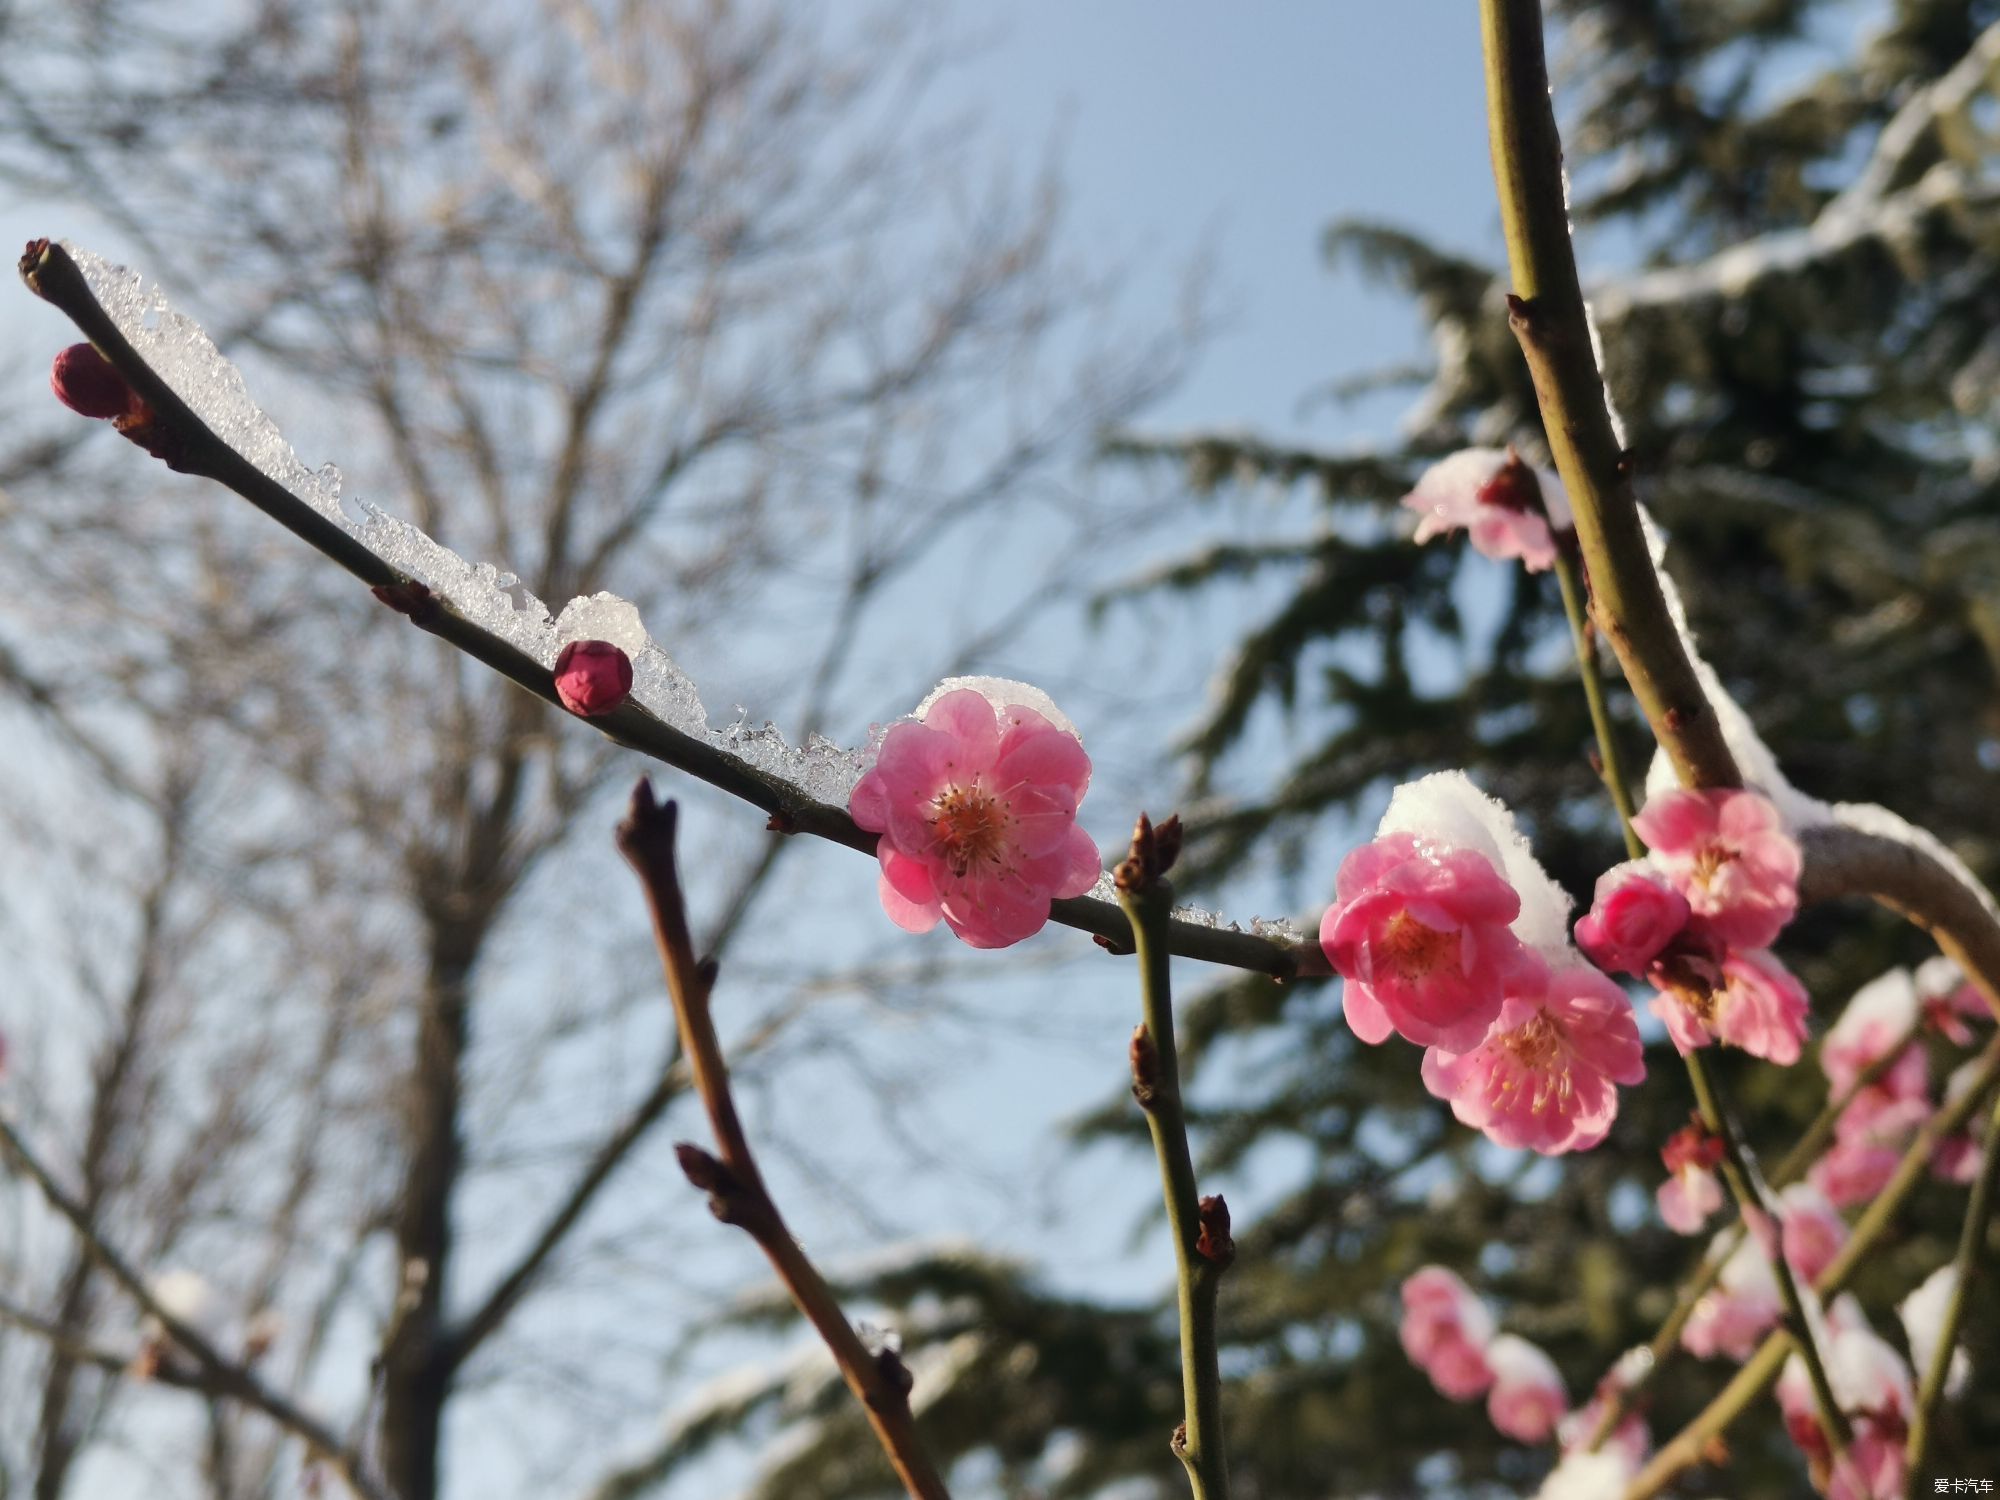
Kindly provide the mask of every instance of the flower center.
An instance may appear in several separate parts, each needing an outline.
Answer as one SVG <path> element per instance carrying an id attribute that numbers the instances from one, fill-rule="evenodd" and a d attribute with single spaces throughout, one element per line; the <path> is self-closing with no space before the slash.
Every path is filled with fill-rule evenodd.
<path id="1" fill-rule="evenodd" d="M 1460 934 L 1456 931 L 1442 931 L 1429 926 L 1407 912 L 1399 912 L 1388 922 L 1380 940 L 1380 953 L 1400 976 L 1406 979 L 1423 979 L 1445 965 L 1458 967 L 1460 958 Z"/>
<path id="2" fill-rule="evenodd" d="M 1738 858 L 1737 853 L 1715 843 L 1703 846 L 1695 857 L 1692 870 L 1693 878 L 1705 889 L 1723 868 Z"/>
<path id="3" fill-rule="evenodd" d="M 1550 1070 L 1562 1052 L 1562 1034 L 1543 1012 L 1538 1011 L 1528 1022 L 1498 1038 L 1499 1042 L 1524 1069 L 1541 1072 Z"/>
<path id="4" fill-rule="evenodd" d="M 1516 513 L 1533 514 L 1542 510 L 1539 483 L 1528 466 L 1517 457 L 1511 455 L 1506 463 L 1476 490 L 1474 496 L 1476 503 Z"/>
<path id="5" fill-rule="evenodd" d="M 938 853 L 955 876 L 964 877 L 974 865 L 999 864 L 1006 848 L 1006 832 L 1011 819 L 1001 803 L 978 786 L 949 786 L 934 798 L 931 827 L 938 844 Z"/>

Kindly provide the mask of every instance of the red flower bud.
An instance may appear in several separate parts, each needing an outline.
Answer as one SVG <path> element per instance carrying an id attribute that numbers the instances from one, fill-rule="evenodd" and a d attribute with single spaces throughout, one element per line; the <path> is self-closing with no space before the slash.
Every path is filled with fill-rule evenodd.
<path id="1" fill-rule="evenodd" d="M 125 380 L 93 345 L 82 342 L 64 349 L 55 359 L 51 373 L 51 388 L 63 404 L 82 415 L 97 419 L 108 419 L 123 416 L 140 406 L 139 398 Z"/>
<path id="2" fill-rule="evenodd" d="M 632 664 L 624 651 L 609 642 L 594 640 L 572 641 L 561 649 L 554 668 L 556 691 L 565 708 L 578 715 L 588 717 L 608 714 L 620 706 L 629 694 L 633 679 Z"/>

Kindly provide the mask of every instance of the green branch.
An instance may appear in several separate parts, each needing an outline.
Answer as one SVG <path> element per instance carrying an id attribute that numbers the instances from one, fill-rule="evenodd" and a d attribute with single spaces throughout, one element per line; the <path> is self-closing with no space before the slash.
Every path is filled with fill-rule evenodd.
<path id="1" fill-rule="evenodd" d="M 1228 1500 L 1229 1489 L 1221 1404 L 1216 1303 L 1220 1279 L 1234 1255 L 1227 1208 L 1221 1196 L 1199 1197 L 1188 1140 L 1178 1064 L 1165 929 L 1173 891 L 1164 878 L 1181 844 L 1178 818 L 1157 829 L 1141 814 L 1128 858 L 1116 870 L 1119 898 L 1135 932 L 1142 989 L 1143 1019 L 1130 1044 L 1135 1096 L 1146 1116 L 1160 1168 L 1164 1201 L 1175 1249 L 1185 1417 L 1170 1444 L 1186 1468 L 1194 1500 Z"/>
<path id="2" fill-rule="evenodd" d="M 1957 1250 L 1956 1274 L 1927 1371 L 1923 1372 L 1909 1436 L 1907 1454 L 1909 1495 L 1915 1497 L 1947 1380 L 1971 1282 L 1981 1263 L 1993 1206 L 1996 1176 L 2000 1176 L 2000 1106 L 1996 1106 L 1988 1128 L 1979 1174 L 1974 1183 Z"/>

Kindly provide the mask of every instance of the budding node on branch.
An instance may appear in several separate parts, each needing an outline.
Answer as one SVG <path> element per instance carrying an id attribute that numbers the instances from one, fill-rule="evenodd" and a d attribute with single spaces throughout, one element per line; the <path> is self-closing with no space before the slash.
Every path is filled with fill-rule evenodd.
<path id="1" fill-rule="evenodd" d="M 442 609 L 428 586 L 415 580 L 403 580 L 393 584 L 376 586 L 371 589 L 373 596 L 381 603 L 419 625 L 426 625 L 436 620 Z"/>
<path id="2" fill-rule="evenodd" d="M 1155 828 L 1146 814 L 1141 813 L 1137 819 L 1128 857 L 1114 869 L 1114 882 L 1119 891 L 1134 894 L 1145 894 L 1158 888 L 1178 857 L 1183 843 L 1183 829 L 1177 814 Z"/>
<path id="3" fill-rule="evenodd" d="M 1222 1194 L 1201 1197 L 1198 1206 L 1199 1234 L 1196 1246 L 1196 1252 L 1222 1270 L 1232 1263 L 1235 1253 L 1229 1210 Z"/>
<path id="4" fill-rule="evenodd" d="M 1156 1046 L 1148 1029 L 1143 1023 L 1134 1028 L 1129 1051 L 1133 1080 L 1132 1093 L 1142 1109 L 1150 1110 L 1156 1100 L 1159 1077 L 1159 1060 Z"/>

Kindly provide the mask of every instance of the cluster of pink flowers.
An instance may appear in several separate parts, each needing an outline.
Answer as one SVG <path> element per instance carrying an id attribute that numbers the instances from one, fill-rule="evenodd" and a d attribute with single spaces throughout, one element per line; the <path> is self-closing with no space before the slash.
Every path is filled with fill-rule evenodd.
<path id="1" fill-rule="evenodd" d="M 1844 1456 L 1833 1455 L 1806 1368 L 1796 1353 L 1789 1359 L 1775 1390 L 1789 1435 L 1806 1457 L 1815 1488 L 1830 1500 L 1902 1500 L 1907 1480 L 1907 1436 L 1915 1408 L 1916 1378 L 1927 1369 L 1940 1336 L 1944 1309 L 1954 1288 L 1956 1269 L 1947 1265 L 1904 1300 L 1899 1309 L 1913 1359 L 1909 1362 L 1873 1330 L 1853 1296 L 1843 1296 L 1828 1307 L 1818 1337 L 1833 1393 L 1853 1431 Z M 1968 1369 L 1962 1348 L 1953 1353 L 1946 1390 L 1964 1382 Z"/>
<path id="2" fill-rule="evenodd" d="M 1511 449 L 1464 449 L 1431 466 L 1401 503 L 1421 516 L 1414 537 L 1419 544 L 1463 528 L 1475 549 L 1488 558 L 1505 561 L 1518 558 L 1528 571 L 1542 571 L 1554 565 L 1558 538 L 1573 528 L 1571 510 L 1562 483 L 1552 470 L 1532 468 Z"/>
<path id="3" fill-rule="evenodd" d="M 1628 1413 L 1608 1437 L 1601 1463 L 1597 1454 L 1582 1458 L 1608 1400 L 1625 1378 L 1623 1363 L 1584 1407 L 1571 1411 L 1566 1387 L 1553 1360 L 1538 1346 L 1516 1334 L 1497 1332 L 1491 1312 L 1457 1275 L 1440 1265 L 1423 1266 L 1402 1284 L 1399 1335 L 1405 1353 L 1445 1398 L 1463 1403 L 1485 1396 L 1488 1417 L 1499 1432 L 1519 1442 L 1537 1444 L 1554 1440 L 1586 1468 L 1603 1468 L 1621 1481 L 1637 1470 L 1650 1448 L 1650 1438 L 1642 1417 Z"/>
<path id="4" fill-rule="evenodd" d="M 1819 1057 L 1833 1098 L 1846 1100 L 1836 1123 L 1833 1143 L 1810 1170 L 1810 1179 L 1838 1206 L 1867 1202 L 1886 1186 L 1913 1139 L 1933 1115 L 1928 1051 L 1921 1043 L 1922 1032 L 1931 1030 L 1953 1045 L 1966 1046 L 1975 1039 L 1967 1020 L 1991 1015 L 1984 1002 L 1949 960 L 1933 960 L 1914 975 L 1903 969 L 1892 969 L 1858 990 L 1822 1042 Z M 1960 1132 L 1940 1143 L 1932 1161 L 1933 1171 L 1950 1180 L 1969 1181 L 1979 1153 L 1970 1133 Z M 1962 1069 L 1953 1082 L 1962 1090 L 1971 1075 Z"/>
<path id="5" fill-rule="evenodd" d="M 1577 924 L 1577 941 L 1601 967 L 1646 978 L 1660 993 L 1651 1005 L 1683 1053 L 1719 1040 L 1785 1066 L 1799 1059 L 1805 1034 L 1808 1002 L 1804 989 L 1767 948 L 1796 912 L 1801 855 L 1770 801 L 1753 790 L 1671 791 L 1652 796 L 1632 824 L 1650 848 L 1648 858 L 1615 867 L 1599 879 L 1591 911 Z"/>
<path id="6" fill-rule="evenodd" d="M 1096 844 L 1076 822 L 1077 808 L 1089 785 L 1092 765 L 1077 735 L 1025 701 L 1000 701 L 968 686 L 937 694 L 913 720 L 896 724 L 883 737 L 874 766 L 860 779 L 850 798 L 850 812 L 861 829 L 878 833 L 879 895 L 890 920 L 912 932 L 928 931 L 942 920 L 962 941 L 979 948 L 1005 947 L 1034 934 L 1047 923 L 1054 898 L 1082 895 L 1093 887 L 1102 868 Z M 1020 699 L 1025 690 L 1000 695 Z"/>
<path id="7" fill-rule="evenodd" d="M 1545 1352 L 1518 1335 L 1498 1333 L 1489 1310 L 1459 1277 L 1443 1266 L 1424 1266 L 1405 1281 L 1401 1291 L 1403 1313 L 1398 1334 L 1411 1362 L 1426 1372 L 1439 1393 L 1454 1401 L 1469 1401 L 1485 1394 L 1489 1416 L 1497 1429 L 1518 1441 L 1536 1443 L 1548 1440 L 1568 1409 L 1568 1396 L 1559 1372 Z"/>
<path id="8" fill-rule="evenodd" d="M 1332 966 L 1346 979 L 1343 1016 L 1359 1039 L 1377 1045 L 1393 1032 L 1426 1049 L 1421 1075 L 1432 1094 L 1449 1101 L 1457 1118 L 1502 1145 L 1552 1154 L 1591 1148 L 1605 1137 L 1617 1112 L 1617 1086 L 1644 1078 L 1642 1047 L 1629 1001 L 1618 986 L 1580 960 L 1561 938 L 1564 905 L 1526 851 L 1505 810 L 1456 773 L 1442 773 L 1398 790 L 1404 806 L 1420 810 L 1402 818 L 1396 803 L 1376 839 L 1348 854 L 1336 877 L 1336 900 L 1323 917 L 1319 940 Z M 1524 887 L 1538 909 L 1524 912 Z M 1423 823 L 1422 833 L 1391 823 Z"/>
<path id="9" fill-rule="evenodd" d="M 1782 1299 L 1770 1260 L 1775 1246 L 1782 1245 L 1786 1263 L 1800 1283 L 1810 1286 L 1843 1250 L 1848 1238 L 1849 1228 L 1831 1203 L 1811 1184 L 1799 1183 L 1786 1188 L 1778 1198 L 1778 1219 L 1775 1227 L 1763 1214 L 1751 1214 L 1751 1233 L 1741 1238 L 1723 1263 L 1715 1285 L 1698 1300 L 1681 1333 L 1682 1346 L 1701 1359 L 1723 1356 L 1740 1361 L 1749 1357 L 1782 1316 Z M 1727 1241 L 1719 1239 L 1714 1254 Z"/>

